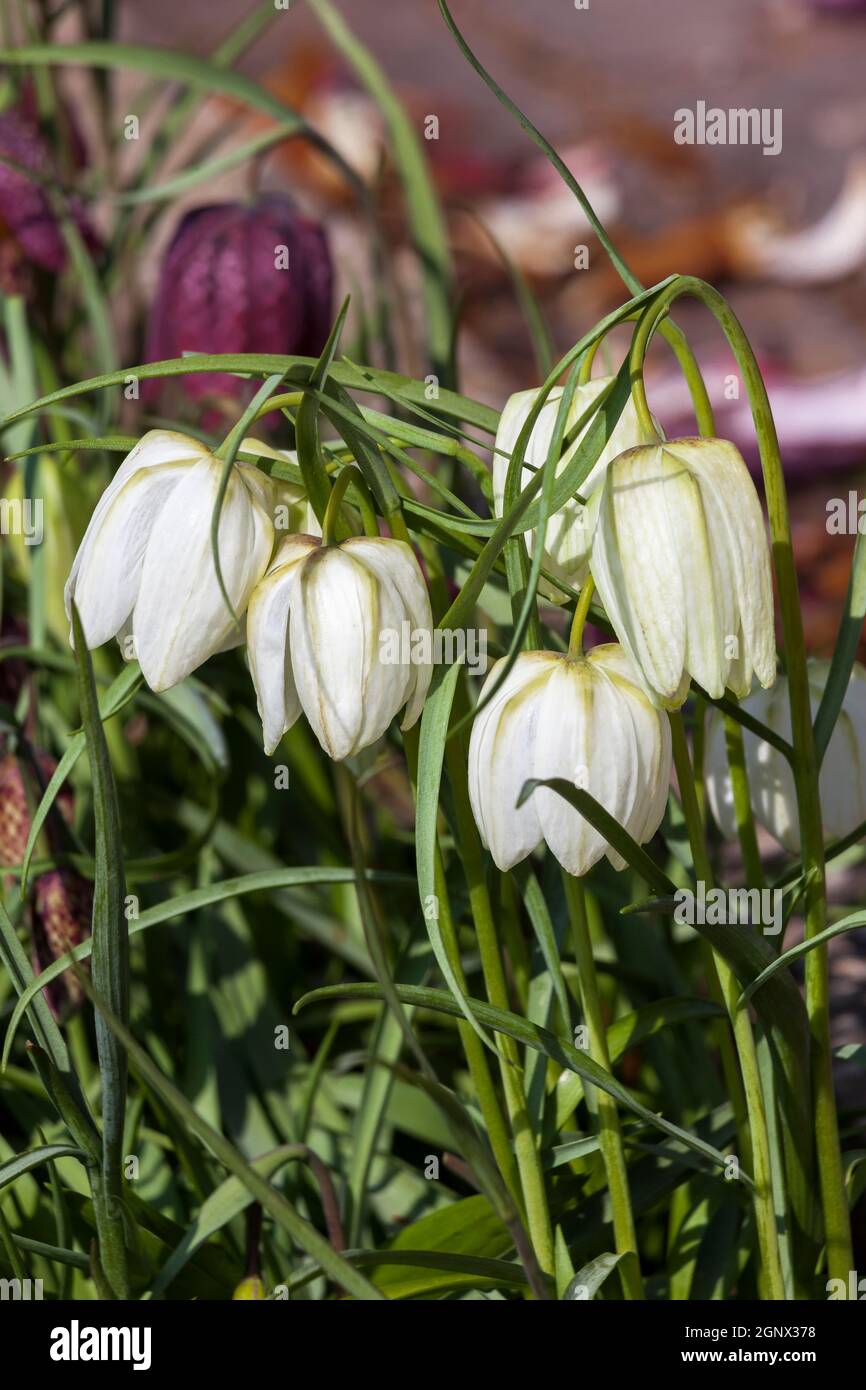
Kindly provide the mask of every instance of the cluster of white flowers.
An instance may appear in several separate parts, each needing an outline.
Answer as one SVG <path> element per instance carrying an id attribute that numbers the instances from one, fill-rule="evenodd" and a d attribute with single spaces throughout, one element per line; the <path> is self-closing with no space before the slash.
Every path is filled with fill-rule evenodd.
<path id="1" fill-rule="evenodd" d="M 177 684 L 215 653 L 247 641 L 266 750 L 270 753 L 303 711 L 327 754 L 341 760 L 376 742 L 405 704 L 407 728 L 420 716 L 432 673 L 430 664 L 389 665 L 379 661 L 380 635 L 409 621 L 413 630 L 433 630 L 427 587 L 412 549 L 401 540 L 353 537 L 337 545 L 323 545 L 320 535 L 301 533 L 276 538 L 275 513 L 281 507 L 311 531 L 319 529 L 300 489 L 272 480 L 254 465 L 233 463 L 217 527 L 220 569 L 232 612 L 221 589 L 212 551 L 211 528 L 224 465 L 203 444 L 179 433 L 154 429 L 132 450 L 98 503 L 74 561 L 65 592 L 68 613 L 75 601 L 88 645 L 93 648 L 116 636 L 125 654 L 137 658 L 149 687 L 158 692 Z M 245 439 L 243 451 L 280 457 L 259 442 Z"/>
<path id="2" fill-rule="evenodd" d="M 469 745 L 469 785 L 474 817 L 498 867 L 506 871 L 545 842 L 569 873 L 583 874 L 606 853 L 618 868 L 623 863 L 599 833 L 564 799 L 542 787 L 520 808 L 516 804 L 525 781 L 561 778 L 589 792 L 640 844 L 654 836 L 664 813 L 672 766 L 667 713 L 684 703 L 692 678 L 714 699 L 729 691 L 748 698 L 755 678 L 766 691 L 777 678 L 770 560 L 761 504 L 745 463 L 732 443 L 712 438 L 664 439 L 658 428 L 649 439 L 630 400 L 582 489 L 587 500 L 571 499 L 551 518 L 544 541 L 544 568 L 572 587 L 593 580 L 619 641 L 588 652 L 523 652 L 503 679 L 501 661 L 488 674 Z M 404 628 L 433 635 L 433 621 L 426 583 L 410 545 L 377 535 L 326 543 L 304 492 L 240 461 L 232 465 L 220 512 L 218 543 L 224 593 L 214 564 L 211 531 L 224 465 L 205 445 L 180 433 L 153 429 L 129 454 L 95 509 L 66 585 L 67 611 L 75 601 L 89 647 L 116 637 L 156 692 L 180 682 L 213 654 L 245 641 L 268 754 L 303 712 L 328 756 L 342 761 L 377 741 L 402 709 L 406 729 L 421 715 L 433 671 L 429 663 L 382 661 L 381 635 Z M 855 672 L 821 783 L 832 804 L 832 832 L 843 835 L 862 817 L 866 803 L 866 673 Z M 746 746 L 756 816 L 788 849 L 797 849 L 793 793 L 774 749 L 748 735 Z M 493 480 L 496 511 L 502 514 L 507 463 L 538 393 L 513 395 L 502 414 L 494 452 Z M 715 723 L 708 738 L 710 804 L 724 833 L 734 833 L 722 724 Z M 553 391 L 535 421 L 525 452 L 522 486 L 547 459 L 562 391 Z M 783 731 L 787 702 L 775 689 L 750 697 L 760 718 Z M 569 423 L 578 422 L 611 381 L 589 381 L 576 389 Z M 857 768 L 857 794 L 840 800 L 834 770 L 839 759 Z M 241 451 L 276 458 L 288 457 L 249 438 Z M 581 440 L 577 435 L 556 466 L 561 473 Z M 549 583 L 545 595 L 560 602 L 565 594 Z M 815 669 L 816 699 L 827 673 Z"/>

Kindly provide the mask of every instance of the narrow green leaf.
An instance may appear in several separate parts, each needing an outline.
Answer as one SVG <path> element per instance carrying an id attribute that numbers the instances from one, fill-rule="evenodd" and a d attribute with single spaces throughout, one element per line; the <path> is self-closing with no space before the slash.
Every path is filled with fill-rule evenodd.
<path id="1" fill-rule="evenodd" d="M 577 1272 L 563 1295 L 563 1301 L 591 1300 L 609 1275 L 616 1267 L 624 1255 L 607 1252 L 600 1255 L 585 1265 Z"/>
<path id="2" fill-rule="evenodd" d="M 591 823 L 644 880 L 660 894 L 673 894 L 676 887 L 645 851 L 589 793 L 563 778 L 530 779 L 523 785 L 517 803 L 518 807 L 524 804 L 539 787 L 547 788 L 561 796 Z"/>
<path id="3" fill-rule="evenodd" d="M 86 746 L 86 736 L 83 730 L 74 736 L 51 777 L 33 817 L 21 868 L 21 894 L 25 892 L 32 855 L 41 830 L 56 798 Z M 133 662 L 125 667 L 99 701 L 98 719 L 103 722 L 120 712 L 135 695 L 143 682 L 143 677 L 137 663 Z"/>
<path id="4" fill-rule="evenodd" d="M 225 496 L 229 486 L 236 455 L 243 439 L 251 425 L 258 417 L 262 408 L 282 383 L 284 373 L 274 373 L 266 379 L 216 452 L 216 457 L 221 460 L 223 467 L 211 517 L 211 550 L 218 584 L 225 604 L 236 624 L 240 627 L 240 617 L 236 615 L 224 581 L 219 552 L 219 524 Z"/>
<path id="5" fill-rule="evenodd" d="M 415 836 L 418 889 L 421 907 L 431 945 L 438 965 L 458 1005 L 459 1011 L 488 1048 L 495 1050 L 479 1024 L 450 963 L 441 933 L 436 878 L 437 824 L 445 745 L 457 681 L 461 671 L 461 662 L 455 662 L 442 676 L 440 667 L 435 674 L 421 719 L 418 755 L 416 828 Z"/>
<path id="6" fill-rule="evenodd" d="M 301 1249 L 317 1260 L 322 1270 L 349 1293 L 360 1299 L 382 1299 L 383 1295 L 334 1250 L 312 1225 L 298 1215 L 294 1208 L 237 1150 L 228 1140 L 205 1121 L 186 1097 L 158 1068 L 127 1027 L 99 995 L 80 967 L 76 965 L 76 972 L 84 990 L 144 1081 L 186 1127 L 214 1156 L 226 1170 L 238 1178 L 273 1219 Z"/>
<path id="7" fill-rule="evenodd" d="M 866 616 L 866 537 L 861 533 L 857 534 L 845 605 L 826 683 L 814 723 L 815 750 L 819 768 L 826 752 L 846 694 Z"/>
<path id="8" fill-rule="evenodd" d="M 317 394 L 327 381 L 339 343 L 348 310 L 349 301 L 346 297 L 309 379 L 309 387 L 298 410 L 295 423 L 297 453 L 305 491 L 320 524 L 323 524 L 331 490 L 322 454 L 318 423 L 319 407 Z"/>
<path id="9" fill-rule="evenodd" d="M 702 1139 L 648 1109 L 609 1073 L 584 1053 L 545 1029 L 518 1016 L 475 999 L 468 999 L 467 1004 L 479 1022 L 514 1039 L 518 1042 L 546 1054 L 550 1059 L 611 1095 L 616 1101 L 647 1123 L 682 1143 L 718 1168 L 725 1170 L 726 1156 Z M 442 990 L 397 985 L 397 992 L 406 1003 L 460 1017 L 463 1011 L 460 1004 Z M 297 1014 L 310 1003 L 339 998 L 380 998 L 380 987 L 370 984 L 348 984 L 325 987 L 308 992 L 295 1004 L 293 1012 Z M 746 1175 L 747 1185 L 752 1180 Z"/>
<path id="10" fill-rule="evenodd" d="M 781 970 L 785 969 L 794 961 L 806 956 L 810 951 L 836 937 L 866 925 L 866 910 L 860 910 L 830 925 L 815 935 L 794 945 L 773 959 L 749 984 L 742 993 L 738 1001 L 738 1008 L 742 1007 L 771 979 Z"/>
<path id="11" fill-rule="evenodd" d="M 67 1157 L 73 1157 L 85 1161 L 85 1156 L 81 1150 L 72 1144 L 57 1143 L 44 1146 L 15 1156 L 0 1164 L 0 1189 L 14 1182 L 19 1177 L 44 1163 L 49 1163 L 56 1159 Z"/>
<path id="12" fill-rule="evenodd" d="M 172 198 L 229 171 L 253 157 L 299 134 L 303 126 L 297 119 L 263 132 L 219 157 L 194 166 L 157 185 L 139 187 L 116 194 L 110 201 L 123 206 L 129 206 Z"/>
<path id="13" fill-rule="evenodd" d="M 219 882 L 177 896 L 144 911 L 126 924 L 127 934 L 131 938 L 155 925 L 181 918 L 211 905 L 251 893 L 284 888 L 355 882 L 354 868 L 310 867 L 263 870 Z M 5 1069 L 14 1039 L 23 1014 L 41 994 L 43 989 L 71 967 L 72 959 L 82 962 L 93 954 L 93 938 L 80 942 L 71 953 L 52 962 L 35 978 L 30 970 L 7 1028 L 1 1069 Z M 381 871 L 367 870 L 371 882 L 407 884 L 412 881 L 408 876 Z M 0 924 L 3 911 L 0 903 Z"/>
<path id="14" fill-rule="evenodd" d="M 75 652 L 79 670 L 79 700 L 92 777 L 95 830 L 93 914 L 92 919 L 92 969 L 95 988 L 104 995 L 124 1023 L 129 1013 L 129 951 L 125 911 L 125 887 L 122 840 L 116 790 L 97 700 L 92 664 L 77 608 L 72 602 L 72 622 Z M 100 1260 L 106 1276 L 117 1297 L 127 1297 L 128 1279 L 124 1234 L 119 1204 L 122 1192 L 123 1135 L 127 1078 L 126 1055 L 100 1016 L 96 1018 L 96 1032 L 101 1088 L 102 1138 L 102 1192 L 94 1194 L 96 1210 L 100 1213 Z"/>
<path id="15" fill-rule="evenodd" d="M 8 413 L 4 423 L 8 424 L 65 400 L 126 383 L 131 375 L 143 380 L 217 372 L 262 376 L 284 371 L 288 382 L 304 386 L 308 381 L 316 360 L 310 358 L 269 354 L 190 354 L 184 357 L 126 367 L 122 370 L 87 379 L 59 388 Z M 366 366 L 362 368 L 345 363 L 334 363 L 331 376 L 348 388 L 404 399 L 410 404 L 435 408 L 436 412 L 475 425 L 490 434 L 495 434 L 499 413 L 472 399 L 441 388 L 435 402 L 428 401 L 428 388 L 424 382 L 392 372 Z M 640 297 L 642 302 L 656 292 L 656 287 Z M 608 318 L 619 321 L 621 310 Z"/>

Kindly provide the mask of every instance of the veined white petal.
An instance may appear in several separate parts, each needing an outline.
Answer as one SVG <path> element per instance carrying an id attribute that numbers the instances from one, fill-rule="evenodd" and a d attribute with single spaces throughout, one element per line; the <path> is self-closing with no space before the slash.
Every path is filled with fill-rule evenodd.
<path id="1" fill-rule="evenodd" d="M 719 439 L 674 440 L 667 448 L 684 462 L 698 479 L 707 516 L 717 593 L 724 584 L 726 602 L 719 608 L 724 639 L 739 639 L 740 648 L 736 678 L 729 674 L 726 683 L 740 698 L 750 692 L 753 673 L 764 688 L 772 684 L 776 675 L 776 660 L 772 584 L 767 536 L 760 502 L 745 462 L 733 443 Z"/>
<path id="2" fill-rule="evenodd" d="M 580 584 L 586 576 L 592 537 L 589 515 L 583 503 L 575 498 L 568 501 L 548 519 L 545 536 L 544 567 L 570 584 Z M 511 455 L 539 392 L 534 389 L 516 393 L 510 397 L 502 411 L 495 441 L 492 474 L 495 514 L 503 515 L 505 483 Z M 601 453 L 579 489 L 580 495 L 587 499 L 603 478 L 610 462 L 625 449 L 650 442 L 640 424 L 633 402 L 630 397 Z M 558 386 L 551 390 L 532 429 L 525 451 L 520 487 L 525 487 L 534 475 L 547 462 L 564 387 Z M 614 378 L 608 376 L 593 379 L 575 388 L 565 428 L 570 431 L 612 383 Z M 556 464 L 557 477 L 569 465 L 595 418 L 591 415 Z M 566 595 L 542 579 L 539 588 L 546 596 L 559 601 Z M 526 533 L 530 555 L 536 542 L 534 530 Z"/>
<path id="3" fill-rule="evenodd" d="M 506 871 L 521 861 L 538 846 L 542 838 L 537 807 L 538 791 L 518 810 L 517 801 L 524 783 L 534 776 L 533 748 L 539 708 L 539 697 L 557 661 L 556 655 L 548 652 L 531 652 L 520 655 L 497 693 L 475 718 L 472 726 L 468 764 L 470 802 L 482 839 L 500 870 Z M 504 658 L 493 666 L 484 683 L 479 700 L 493 687 L 502 670 Z"/>
<path id="4" fill-rule="evenodd" d="M 304 712 L 323 748 L 332 759 L 339 761 L 355 752 L 369 713 L 365 708 L 370 692 L 370 675 L 374 663 L 378 665 L 379 585 L 373 571 L 338 547 L 326 547 L 310 555 L 299 578 L 290 613 L 290 636 L 296 685 Z"/>
<path id="5" fill-rule="evenodd" d="M 606 611 L 621 642 L 639 668 L 642 680 L 656 703 L 673 706 L 682 702 L 688 684 L 684 678 L 688 628 L 687 605 L 693 597 L 686 594 L 672 531 L 673 493 L 680 497 L 693 516 L 695 507 L 694 487 L 678 468 L 665 464 L 662 447 L 629 450 L 612 462 L 604 485 L 590 503 L 599 516 L 594 530 L 591 569 Z"/>
<path id="6" fill-rule="evenodd" d="M 210 454 L 186 472 L 150 536 L 144 557 L 139 594 L 132 619 L 136 653 L 148 684 L 156 691 L 166 689 L 183 679 L 229 641 L 236 627 L 219 587 L 211 547 L 211 522 L 222 471 L 222 464 Z M 274 535 L 271 516 L 233 467 L 222 506 L 219 530 L 220 563 L 227 593 L 239 619 L 244 613 L 253 589 L 266 570 L 273 549 Z"/>
<path id="7" fill-rule="evenodd" d="M 249 664 L 257 697 L 258 712 L 262 722 L 265 753 L 270 756 L 287 730 L 292 727 L 302 710 L 292 670 L 289 634 L 289 616 L 292 588 L 300 566 L 317 544 L 312 537 L 285 538 L 279 547 L 273 563 L 252 592 L 246 618 Z"/>
<path id="8" fill-rule="evenodd" d="M 633 732 L 637 773 L 629 804 L 625 807 L 621 824 L 640 845 L 654 836 L 660 824 L 667 804 L 671 767 L 671 749 L 670 726 L 666 715 L 653 706 L 640 686 L 638 674 L 633 663 L 621 647 L 615 644 L 607 644 L 592 649 L 587 659 L 599 677 L 610 681 L 617 692 L 624 710 L 628 710 Z M 615 868 L 623 867 L 624 861 L 612 850 L 607 856 Z"/>
<path id="9" fill-rule="evenodd" d="M 120 633 L 129 622 L 137 599 L 146 548 L 166 504 L 189 470 L 189 463 L 167 463 L 135 471 L 119 489 L 115 489 L 110 503 L 102 507 L 97 530 L 92 530 L 93 520 L 80 547 L 65 589 L 65 604 L 70 613 L 73 598 L 78 609 L 88 647 L 94 648 Z"/>
<path id="10" fill-rule="evenodd" d="M 754 672 L 765 687 L 775 679 L 775 648 L 769 554 L 760 503 L 742 458 L 732 444 L 715 439 L 678 439 L 656 446 L 628 450 L 610 464 L 605 482 L 590 499 L 590 527 L 593 533 L 591 571 L 617 635 L 640 668 L 641 682 L 655 704 L 675 709 L 684 701 L 691 676 L 717 699 L 728 685 L 740 696 L 748 693 Z"/>
<path id="11" fill-rule="evenodd" d="M 572 662 L 563 656 L 548 679 L 542 695 L 534 745 L 533 776 L 544 779 L 559 777 L 586 791 L 615 815 L 622 748 L 616 738 L 618 731 L 606 726 L 595 702 L 607 703 L 587 661 Z M 545 842 L 560 863 L 570 874 L 583 875 L 604 855 L 608 843 L 583 816 L 558 793 L 542 787 L 533 794 L 538 801 L 539 821 Z M 598 729 L 604 729 L 604 741 L 597 738 Z"/>
<path id="12" fill-rule="evenodd" d="M 198 441 L 180 433 L 166 430 L 148 431 L 126 457 L 98 501 L 76 555 L 63 593 L 67 615 L 71 617 L 71 602 L 74 597 L 89 647 L 96 647 L 117 634 L 130 617 L 137 592 L 143 555 L 152 522 L 185 469 L 207 454 L 207 448 Z"/>
<path id="13" fill-rule="evenodd" d="M 382 584 L 390 588 L 401 611 L 400 622 L 408 621 L 412 650 L 426 654 L 426 659 L 412 660 L 407 685 L 407 706 L 402 726 L 404 730 L 410 728 L 420 716 L 432 676 L 432 644 L 433 622 L 428 590 L 415 555 L 410 546 L 402 541 L 385 538 L 354 537 L 344 542 L 341 548 L 373 569 Z M 380 626 L 380 640 L 385 629 Z M 426 644 L 422 634 L 428 634 Z"/>

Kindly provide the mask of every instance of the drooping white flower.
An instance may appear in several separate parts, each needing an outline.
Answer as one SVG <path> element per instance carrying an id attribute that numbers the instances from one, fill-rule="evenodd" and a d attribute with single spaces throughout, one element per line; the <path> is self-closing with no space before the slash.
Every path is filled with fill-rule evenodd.
<path id="1" fill-rule="evenodd" d="M 76 556 L 64 591 L 67 613 L 75 600 L 89 648 L 97 647 L 114 636 L 132 635 L 134 653 L 152 690 L 162 691 L 178 683 L 216 652 L 243 639 L 220 590 L 211 547 L 211 526 L 223 465 L 203 444 L 182 434 L 159 429 L 148 432 L 131 451 L 98 502 Z M 219 530 L 219 556 L 225 587 L 237 617 L 242 617 L 254 586 L 266 570 L 273 548 L 272 491 L 268 478 L 254 467 L 237 463 L 232 468 L 221 511 Z"/>
<path id="2" fill-rule="evenodd" d="M 837 721 L 820 769 L 819 790 L 824 831 L 827 839 L 842 838 L 866 819 L 866 671 L 859 663 L 854 666 Z M 746 729 L 742 732 L 753 816 L 785 849 L 797 854 L 801 846 L 796 794 L 792 772 L 784 754 Z M 723 715 L 714 709 L 709 716 L 705 753 L 705 785 L 712 814 L 724 836 L 735 839 L 737 832 L 730 772 L 727 757 Z M 792 739 L 787 677 L 781 676 L 771 691 L 757 691 L 742 701 L 742 708 L 786 740 Z M 829 672 L 830 662 L 809 660 L 808 673 L 812 718 L 816 715 Z"/>
<path id="3" fill-rule="evenodd" d="M 411 547 L 399 539 L 352 537 L 337 545 L 323 545 L 312 536 L 293 536 L 282 540 L 270 569 L 253 594 L 247 615 L 247 639 L 266 751 L 270 754 L 303 710 L 320 743 L 331 758 L 340 762 L 379 739 L 399 710 L 406 706 L 402 728 L 410 728 L 420 715 L 432 674 L 432 615 L 426 585 Z M 416 660 L 390 659 L 404 630 L 411 634 Z M 416 634 L 426 635 L 426 641 L 413 642 Z"/>
<path id="4" fill-rule="evenodd" d="M 588 504 L 593 537 L 590 570 L 617 637 L 634 660 L 653 702 L 672 709 L 684 703 L 691 676 L 715 699 L 728 688 L 740 697 L 749 693 L 754 675 L 765 688 L 774 682 L 776 669 L 772 587 L 768 546 L 759 498 L 745 463 L 734 444 L 719 439 L 686 438 L 628 450 L 610 464 L 604 483 Z"/>
<path id="5" fill-rule="evenodd" d="M 591 794 L 640 844 L 650 839 L 660 824 L 666 804 L 671 766 L 670 730 L 666 716 L 654 707 L 640 688 L 630 659 L 618 644 L 606 644 L 576 659 L 549 651 L 521 653 L 498 693 L 480 712 L 473 723 L 469 754 L 469 793 L 475 820 L 497 866 L 506 872 L 544 842 L 569 874 L 584 875 L 604 854 L 617 869 L 625 862 L 590 823 L 561 796 L 547 788 L 538 788 L 519 809 L 516 804 L 524 783 L 531 779 L 563 778 Z M 493 666 L 480 696 L 495 683 L 502 661 Z"/>
<path id="6" fill-rule="evenodd" d="M 586 577 L 591 540 L 585 503 L 571 498 L 549 518 L 546 526 L 543 567 L 571 585 L 580 585 Z M 503 408 L 496 435 L 492 474 L 495 513 L 503 515 L 505 483 L 511 455 L 520 433 L 539 394 L 537 388 L 512 394 Z M 582 497 L 587 499 L 602 479 L 611 460 L 624 450 L 650 441 L 640 423 L 630 396 L 608 441 L 579 490 Z M 525 451 L 520 487 L 526 487 L 536 472 L 546 464 L 564 387 L 556 386 L 550 392 L 531 431 Z M 610 376 L 593 379 L 575 388 L 565 429 L 570 430 L 613 382 Z M 583 428 L 562 455 L 556 470 L 558 476 L 571 461 L 594 417 L 590 416 Z M 564 600 L 565 594 L 542 578 L 538 587 L 548 598 Z M 530 555 L 534 546 L 535 532 L 530 530 L 526 535 Z"/>

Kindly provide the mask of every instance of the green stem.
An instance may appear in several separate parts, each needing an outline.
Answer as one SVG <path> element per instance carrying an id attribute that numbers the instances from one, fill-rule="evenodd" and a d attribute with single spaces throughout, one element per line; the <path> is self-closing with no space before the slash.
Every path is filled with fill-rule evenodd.
<path id="1" fill-rule="evenodd" d="M 737 1008 L 739 986 L 733 971 L 722 955 L 714 953 L 715 966 L 725 1005 L 733 1027 L 745 1095 L 754 1183 L 754 1206 L 762 1269 L 768 1299 L 782 1301 L 786 1298 L 774 1207 L 769 1138 L 752 1024 L 748 1012 Z M 670 715 L 674 759 L 682 807 L 691 846 L 696 877 L 704 882 L 707 892 L 713 887 L 713 876 L 706 845 L 704 826 L 698 806 L 690 756 L 681 715 L 677 712 Z"/>
<path id="2" fill-rule="evenodd" d="M 458 1020 L 458 1031 L 494 1157 L 507 1188 L 521 1215 L 525 1214 L 519 1174 L 510 1136 L 493 1080 L 483 1043 L 467 1021 Z M 436 888 L 440 910 L 440 930 L 449 961 L 462 990 L 467 993 L 467 984 L 460 957 L 459 945 L 447 895 L 447 887 L 441 853 L 437 849 L 436 870 Z"/>
<path id="3" fill-rule="evenodd" d="M 742 728 L 730 715 L 724 715 L 724 725 L 727 756 L 731 777 L 733 802 L 740 844 L 748 887 L 763 888 L 765 880 L 760 855 L 752 810 Z"/>
<path id="4" fill-rule="evenodd" d="M 811 940 L 822 931 L 826 920 L 826 886 L 822 819 L 804 637 L 785 485 L 777 435 L 768 396 L 754 353 L 740 322 L 719 292 L 699 279 L 683 276 L 660 293 L 653 305 L 653 320 L 641 334 L 647 343 L 655 325 L 677 298 L 689 294 L 710 309 L 722 329 L 733 352 L 747 388 L 761 460 L 767 508 L 770 522 L 787 672 L 793 744 L 791 763 L 797 797 L 805 884 L 804 907 L 806 940 Z M 829 979 L 826 943 L 808 952 L 805 965 L 806 1005 L 810 1026 L 814 1122 L 829 1277 L 847 1280 L 853 1261 L 851 1230 L 838 1130 L 829 1029 Z"/>
<path id="5" fill-rule="evenodd" d="M 625 1257 L 620 1264 L 621 1277 L 625 1298 L 640 1301 L 644 1296 L 626 1164 L 616 1102 L 607 1093 L 595 1088 L 600 1143 L 610 1197 L 616 1252 Z M 577 968 L 583 1014 L 588 1028 L 590 1056 L 609 1073 L 611 1066 L 597 977 L 587 919 L 584 887 L 580 879 L 564 872 L 563 877 Z"/>
<path id="6" fill-rule="evenodd" d="M 586 579 L 580 592 L 571 628 L 568 650 L 568 656 L 572 659 L 578 659 L 582 654 L 582 646 L 583 632 L 595 588 L 594 580 L 590 574 Z"/>
<path id="7" fill-rule="evenodd" d="M 756 1041 L 756 1052 L 763 1085 L 771 1165 L 771 1177 L 782 1268 L 787 1298 L 795 1297 L 791 1236 L 786 1189 L 782 1139 L 779 1122 L 777 1085 L 770 1043 L 766 1034 L 760 1031 Z M 731 776 L 733 804 L 747 887 L 762 890 L 766 883 L 759 851 L 752 806 L 742 727 L 731 715 L 724 715 L 724 724 L 728 762 Z"/>
<path id="8" fill-rule="evenodd" d="M 504 969 L 487 885 L 481 844 L 471 811 L 466 775 L 466 751 L 459 737 L 446 743 L 446 762 L 454 800 L 456 838 L 466 877 L 488 1000 L 493 1006 L 508 1011 L 510 1006 Z M 542 1273 L 554 1275 L 554 1244 L 543 1171 L 523 1089 L 519 1053 L 516 1042 L 503 1036 L 499 1041 L 501 1075 L 524 1199 L 529 1235 Z"/>
<path id="9" fill-rule="evenodd" d="M 325 511 L 322 526 L 322 546 L 331 546 L 337 543 L 337 537 L 336 533 L 343 498 L 350 485 L 354 480 L 355 470 L 349 466 L 345 466 L 333 485 Z"/>
<path id="10" fill-rule="evenodd" d="M 468 1022 L 459 1020 L 458 1031 L 493 1154 L 503 1180 L 523 1219 L 525 1213 L 519 1175 L 509 1133 L 492 1077 L 484 1045 L 478 1035 Z M 441 851 L 437 844 L 435 863 L 435 889 L 439 904 L 440 932 L 449 961 L 463 993 L 467 993 L 466 979 L 462 965 L 458 940 L 451 913 L 445 871 Z M 404 732 L 404 747 L 412 784 L 417 788 L 418 731 L 416 727 Z"/>

